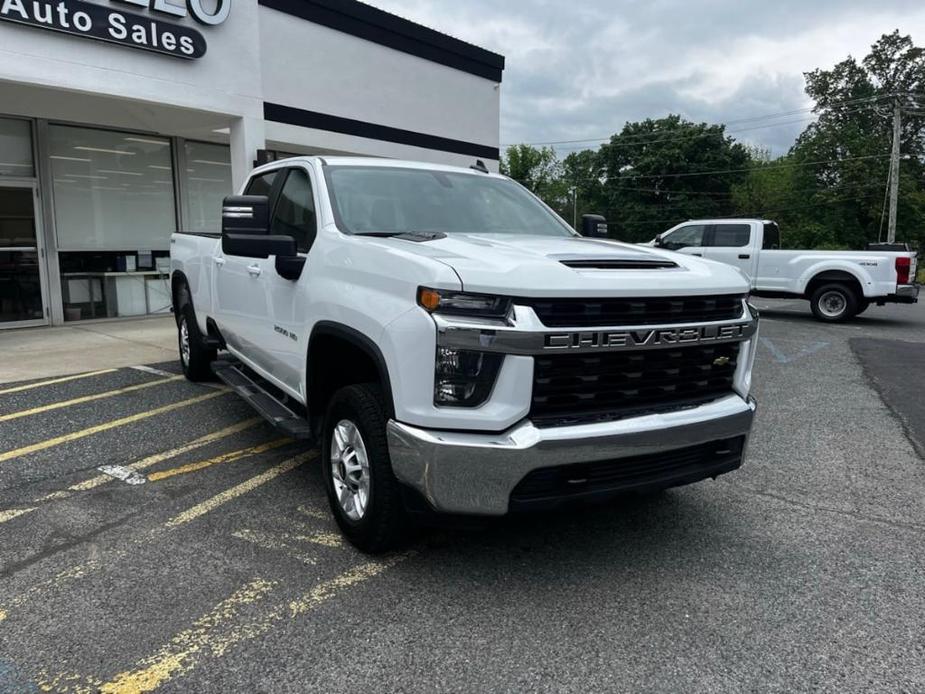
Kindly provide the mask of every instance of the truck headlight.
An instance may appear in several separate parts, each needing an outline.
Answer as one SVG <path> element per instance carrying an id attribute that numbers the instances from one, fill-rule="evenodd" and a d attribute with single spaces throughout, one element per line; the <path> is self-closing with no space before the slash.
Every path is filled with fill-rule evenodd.
<path id="1" fill-rule="evenodd" d="M 419 287 L 418 292 L 418 304 L 430 313 L 499 319 L 505 319 L 510 312 L 512 303 L 511 298 L 493 295 L 461 292 Z"/>
<path id="2" fill-rule="evenodd" d="M 437 347 L 435 370 L 434 404 L 438 406 L 475 407 L 484 403 L 490 395 L 503 361 L 503 355 L 497 354 Z"/>

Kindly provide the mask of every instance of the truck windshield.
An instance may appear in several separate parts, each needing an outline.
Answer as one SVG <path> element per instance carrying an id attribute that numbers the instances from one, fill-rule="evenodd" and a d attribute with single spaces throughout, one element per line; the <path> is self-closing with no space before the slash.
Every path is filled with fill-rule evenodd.
<path id="1" fill-rule="evenodd" d="M 527 191 L 512 181 L 483 175 L 396 167 L 329 166 L 325 168 L 328 188 L 339 228 L 346 233 L 361 234 L 396 234 L 418 232 L 519 234 L 526 235 L 569 236 L 574 234 Z"/>

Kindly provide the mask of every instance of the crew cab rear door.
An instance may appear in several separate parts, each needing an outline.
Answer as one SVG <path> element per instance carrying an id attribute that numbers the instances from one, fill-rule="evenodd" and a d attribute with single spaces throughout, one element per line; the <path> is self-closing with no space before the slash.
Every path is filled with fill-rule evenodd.
<path id="1" fill-rule="evenodd" d="M 731 222 L 711 225 L 707 232 L 703 250 L 703 257 L 737 267 L 742 270 L 753 284 L 758 260 L 757 253 L 755 249 L 757 240 L 755 237 L 758 232 L 750 222 Z"/>

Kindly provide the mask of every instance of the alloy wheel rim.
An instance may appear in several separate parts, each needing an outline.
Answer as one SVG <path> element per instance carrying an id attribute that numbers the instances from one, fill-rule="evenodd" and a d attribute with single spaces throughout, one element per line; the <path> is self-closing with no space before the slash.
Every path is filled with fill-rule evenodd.
<path id="1" fill-rule="evenodd" d="M 353 521 L 359 521 L 365 516 L 369 502 L 370 484 L 369 460 L 365 444 L 357 426 L 351 420 L 340 420 L 334 428 L 330 450 L 331 472 L 335 495 L 344 514 Z"/>
<path id="2" fill-rule="evenodd" d="M 190 349 L 189 332 L 185 316 L 181 321 L 180 328 L 180 351 L 181 359 L 185 365 L 189 365 L 190 355 Z"/>
<path id="3" fill-rule="evenodd" d="M 824 315 L 831 318 L 836 318 L 843 314 L 847 306 L 847 301 L 842 293 L 835 291 L 828 291 L 821 296 L 819 302 L 819 308 Z"/>

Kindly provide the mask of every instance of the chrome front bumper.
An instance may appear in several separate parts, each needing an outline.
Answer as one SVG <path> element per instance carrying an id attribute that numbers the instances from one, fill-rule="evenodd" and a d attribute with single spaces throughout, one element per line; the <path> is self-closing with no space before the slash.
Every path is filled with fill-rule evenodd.
<path id="1" fill-rule="evenodd" d="M 393 470 L 400 481 L 421 493 L 435 510 L 447 513 L 498 516 L 508 512 L 510 496 L 515 487 L 529 472 L 541 468 L 624 458 L 661 452 L 749 434 L 756 407 L 754 400 L 731 396 L 694 408 L 609 422 L 540 429 L 527 420 L 500 434 L 467 433 L 422 429 L 391 420 L 388 425 L 388 441 Z"/>

